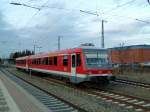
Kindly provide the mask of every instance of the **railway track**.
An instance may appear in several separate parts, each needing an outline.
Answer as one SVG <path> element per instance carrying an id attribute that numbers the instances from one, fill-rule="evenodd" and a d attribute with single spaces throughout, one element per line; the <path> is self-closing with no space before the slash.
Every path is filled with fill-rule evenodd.
<path id="1" fill-rule="evenodd" d="M 77 88 L 78 87 L 74 86 L 67 84 L 68 85 L 67 86 L 71 87 L 75 89 L 80 89 L 82 91 L 87 92 L 89 96 L 93 96 L 101 100 L 103 100 L 107 102 L 110 102 L 119 106 L 123 107 L 127 109 L 132 109 L 138 112 L 150 112 L 150 100 L 143 99 L 138 97 L 128 95 L 115 92 L 114 92 L 107 90 L 99 90 L 99 88 L 91 89 L 88 88 L 88 89 L 82 87 L 80 88 L 81 87 Z M 50 81 L 50 83 L 54 82 L 66 86 L 66 84 L 67 83 L 65 83 L 61 81 L 49 78 L 45 78 L 45 80 Z"/>
<path id="2" fill-rule="evenodd" d="M 150 91 L 150 84 L 146 83 L 144 83 L 133 81 L 121 79 L 115 79 L 117 80 L 111 82 L 116 83 L 124 84 L 129 85 L 130 85 L 143 88 L 145 89 L 149 89 Z"/>
<path id="3" fill-rule="evenodd" d="M 65 85 L 67 84 L 63 82 L 55 79 L 48 78 L 44 78 L 44 80 L 48 81 L 50 83 L 60 84 L 62 87 L 62 85 L 71 87 L 71 88 L 86 92 L 87 94 L 88 95 L 94 97 L 92 96 L 96 97 L 96 98 L 104 101 L 107 102 L 123 107 L 127 109 L 131 109 L 136 111 L 139 112 L 150 112 L 150 100 L 143 99 L 135 96 L 128 95 L 115 92 L 114 92 L 107 90 L 101 90 L 98 88 L 77 88 L 76 86 L 72 86 L 69 84 Z"/>
<path id="4" fill-rule="evenodd" d="M 106 101 L 107 102 L 112 102 L 113 104 L 117 104 L 119 106 L 124 107 L 128 109 L 134 109 L 136 111 L 146 112 L 150 112 L 150 101 L 145 99 L 143 99 L 133 96 L 126 95 L 110 91 L 106 90 L 100 90 L 102 91 L 95 90 L 93 90 L 89 92 L 89 95 L 93 96 L 93 95 L 98 98 Z"/>
<path id="5" fill-rule="evenodd" d="M 37 99 L 45 105 L 50 111 L 51 112 L 51 111 L 54 112 L 88 112 L 75 105 L 59 97 L 44 90 L 39 87 L 38 87 L 35 85 L 34 85 L 31 83 L 19 77 L 18 77 L 10 72 L 3 69 L 0 69 L 1 72 L 12 80 L 16 82 L 16 83 L 22 87 L 35 97 Z"/>
<path id="6" fill-rule="evenodd" d="M 99 88 L 91 89 L 87 88 L 89 89 L 85 89 L 84 87 L 84 90 L 81 86 L 81 88 L 77 88 L 73 86 L 69 86 L 71 85 L 68 86 L 75 88 L 73 89 L 81 89 L 79 90 L 84 91 L 88 93 L 88 95 L 97 97 L 98 99 L 103 100 L 107 102 L 112 102 L 110 103 L 117 104 L 119 106 L 124 107 L 128 109 L 134 109 L 135 111 L 142 112 L 150 112 L 150 100 L 143 99 L 138 97 L 127 95 L 115 92 L 114 92 L 107 90 L 99 90 Z M 64 82 L 59 81 L 49 78 L 44 79 L 47 80 L 48 80 L 52 82 L 52 81 L 58 83 L 66 85 Z"/>

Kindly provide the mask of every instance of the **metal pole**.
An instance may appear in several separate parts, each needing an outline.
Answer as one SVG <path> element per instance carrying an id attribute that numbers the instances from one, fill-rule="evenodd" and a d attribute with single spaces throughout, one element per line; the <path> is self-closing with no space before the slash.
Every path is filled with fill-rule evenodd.
<path id="1" fill-rule="evenodd" d="M 105 47 L 104 44 L 104 20 L 102 20 L 102 30 L 101 34 L 102 32 L 101 39 L 101 47 L 104 48 Z"/>
<path id="2" fill-rule="evenodd" d="M 34 55 L 35 53 L 36 45 L 34 45 Z"/>
<path id="3" fill-rule="evenodd" d="M 58 36 L 58 50 L 60 50 L 60 40 L 61 36 Z"/>
<path id="4" fill-rule="evenodd" d="M 31 78 L 32 75 L 32 71 L 33 70 L 29 69 L 29 74 Z"/>

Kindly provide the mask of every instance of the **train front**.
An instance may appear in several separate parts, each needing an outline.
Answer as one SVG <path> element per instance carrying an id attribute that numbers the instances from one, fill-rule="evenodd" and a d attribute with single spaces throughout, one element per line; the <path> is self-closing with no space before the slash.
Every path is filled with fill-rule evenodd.
<path id="1" fill-rule="evenodd" d="M 88 80 L 93 82 L 100 83 L 107 83 L 111 80 L 114 80 L 115 78 L 112 74 L 112 67 L 109 63 L 109 61 L 108 50 L 106 49 L 83 49 L 84 58 L 85 64 L 85 68 L 87 76 L 88 76 Z"/>

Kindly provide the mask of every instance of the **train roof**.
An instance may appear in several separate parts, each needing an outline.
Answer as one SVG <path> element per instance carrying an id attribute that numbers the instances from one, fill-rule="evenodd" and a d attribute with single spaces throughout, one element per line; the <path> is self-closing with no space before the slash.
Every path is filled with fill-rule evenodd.
<path id="1" fill-rule="evenodd" d="M 28 58 L 30 56 L 26 56 L 22 57 L 16 58 L 16 60 L 23 60 Z"/>
<path id="2" fill-rule="evenodd" d="M 15 59 L 18 60 L 22 60 L 28 58 L 38 58 L 43 57 L 54 56 L 63 55 L 74 52 L 81 52 L 82 50 L 85 51 L 90 51 L 95 50 L 99 51 L 99 50 L 103 51 L 107 51 L 107 49 L 92 48 L 85 48 L 80 47 L 76 48 L 68 49 L 58 51 L 54 51 L 45 53 L 41 53 L 33 55 L 23 57 L 17 58 Z"/>
<path id="3" fill-rule="evenodd" d="M 123 50 L 136 49 L 150 49 L 150 45 L 144 45 L 146 44 L 142 45 L 136 45 L 126 46 L 120 47 L 108 48 L 111 50 Z"/>

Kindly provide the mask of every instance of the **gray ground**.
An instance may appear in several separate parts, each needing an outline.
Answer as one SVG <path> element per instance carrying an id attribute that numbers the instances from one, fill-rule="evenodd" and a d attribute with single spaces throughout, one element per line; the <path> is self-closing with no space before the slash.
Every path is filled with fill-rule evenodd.
<path id="1" fill-rule="evenodd" d="M 109 103 L 97 98 L 94 96 L 86 95 L 88 94 L 77 90 L 76 90 L 66 87 L 61 87 L 59 86 L 46 83 L 44 79 L 42 82 L 40 78 L 40 82 L 39 84 L 39 79 L 37 77 L 33 77 L 32 75 L 32 78 L 28 76 L 27 75 L 27 74 L 20 72 L 19 72 L 14 69 L 12 70 L 20 76 L 23 77 L 28 80 L 34 82 L 34 84 L 35 84 L 51 92 L 51 93 L 56 95 L 67 100 L 72 103 L 78 105 L 83 108 L 90 112 L 133 112 L 133 110 L 128 110 L 123 107 L 118 107 L 120 106 L 110 103 Z"/>
<path id="2" fill-rule="evenodd" d="M 118 74 L 114 74 L 116 77 L 129 80 L 137 81 L 141 82 L 148 83 L 150 84 L 150 72 L 148 73 L 140 73 L 136 72 L 138 73 L 132 72 L 130 73 Z"/>

